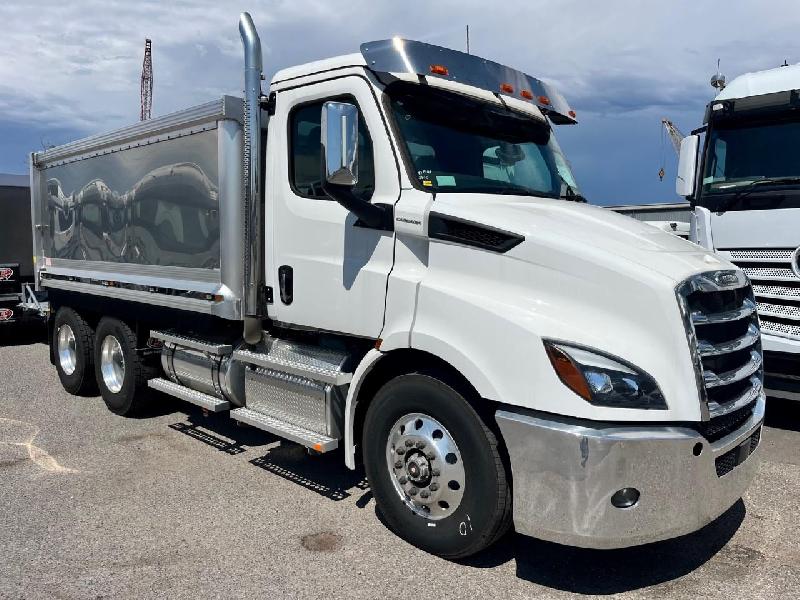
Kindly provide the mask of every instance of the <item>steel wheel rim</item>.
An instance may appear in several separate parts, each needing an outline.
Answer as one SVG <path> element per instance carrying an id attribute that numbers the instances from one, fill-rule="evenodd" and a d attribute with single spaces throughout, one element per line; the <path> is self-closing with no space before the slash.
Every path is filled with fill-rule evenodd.
<path id="1" fill-rule="evenodd" d="M 410 413 L 397 420 L 390 430 L 386 447 L 387 468 L 394 487 L 400 498 L 412 512 L 426 519 L 435 520 L 446 518 L 455 512 L 462 501 L 465 488 L 465 472 L 462 457 L 455 440 L 443 425 L 435 419 L 422 413 Z"/>
<path id="2" fill-rule="evenodd" d="M 68 324 L 63 324 L 58 328 L 57 345 L 57 350 L 59 363 L 62 370 L 66 375 L 72 375 L 75 371 L 77 367 L 77 362 L 76 339 L 72 329 Z"/>
<path id="3" fill-rule="evenodd" d="M 122 389 L 125 373 L 125 361 L 121 346 L 116 337 L 109 335 L 103 339 L 101 346 L 101 372 L 106 388 L 113 393 L 117 393 Z"/>

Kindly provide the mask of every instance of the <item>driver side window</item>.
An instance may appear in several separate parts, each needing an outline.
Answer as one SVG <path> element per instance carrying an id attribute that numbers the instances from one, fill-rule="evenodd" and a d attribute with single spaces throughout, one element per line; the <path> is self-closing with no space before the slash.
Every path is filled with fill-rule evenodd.
<path id="1" fill-rule="evenodd" d="M 290 183 L 295 193 L 301 197 L 326 200 L 330 199 L 322 189 L 323 170 L 322 165 L 321 130 L 321 114 L 324 101 L 302 105 L 292 110 L 289 117 L 290 125 L 290 143 L 289 147 L 290 157 Z M 353 190 L 354 194 L 366 202 L 371 198 L 375 184 L 374 164 L 372 144 L 365 122 L 360 115 L 358 134 L 358 181 Z"/>

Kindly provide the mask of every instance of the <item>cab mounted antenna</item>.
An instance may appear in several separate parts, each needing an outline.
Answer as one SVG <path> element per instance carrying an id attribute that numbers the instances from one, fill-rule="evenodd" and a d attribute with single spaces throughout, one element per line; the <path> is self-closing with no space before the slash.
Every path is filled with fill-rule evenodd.
<path id="1" fill-rule="evenodd" d="M 710 83 L 712 87 L 719 91 L 721 91 L 725 88 L 726 84 L 726 80 L 725 75 L 721 73 L 720 68 L 720 59 L 718 59 L 717 64 L 717 71 L 711 78 Z"/>

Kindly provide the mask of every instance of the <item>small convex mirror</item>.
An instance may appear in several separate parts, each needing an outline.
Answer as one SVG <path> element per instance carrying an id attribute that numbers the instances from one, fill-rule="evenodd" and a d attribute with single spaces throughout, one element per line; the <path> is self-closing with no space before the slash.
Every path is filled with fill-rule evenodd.
<path id="1" fill-rule="evenodd" d="M 328 101 L 323 104 L 321 119 L 321 141 L 323 148 L 323 159 L 326 181 L 332 185 L 353 186 L 358 182 L 358 159 L 357 155 L 358 139 L 358 109 L 353 104 L 340 102 Z"/>

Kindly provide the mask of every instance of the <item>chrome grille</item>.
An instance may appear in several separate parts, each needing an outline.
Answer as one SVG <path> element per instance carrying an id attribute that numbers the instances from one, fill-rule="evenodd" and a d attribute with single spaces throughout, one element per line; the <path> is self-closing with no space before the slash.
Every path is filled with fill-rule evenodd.
<path id="1" fill-rule="evenodd" d="M 764 333 L 786 337 L 800 339 L 800 278 L 795 273 L 793 267 L 795 248 L 771 248 L 767 249 L 720 249 L 720 254 L 728 258 L 743 270 L 753 282 L 752 286 L 757 305 L 761 329 Z"/>
<path id="2" fill-rule="evenodd" d="M 758 318 L 756 314 L 757 307 L 749 282 L 741 271 L 715 271 L 694 276 L 677 287 L 677 291 L 695 364 L 699 392 L 711 421 L 731 425 L 709 428 L 719 437 L 727 435 L 729 427 L 735 427 L 739 420 L 725 419 L 726 415 L 749 413 L 763 392 L 763 359 Z"/>

